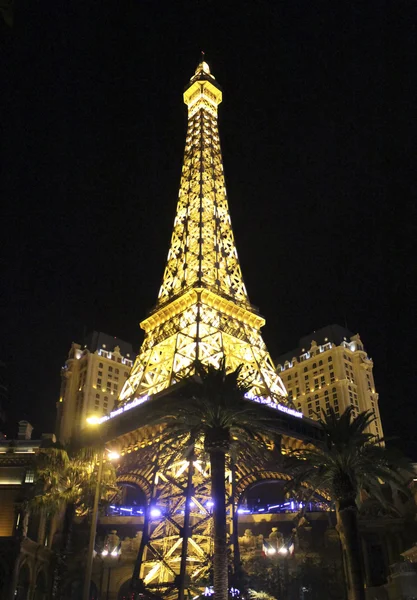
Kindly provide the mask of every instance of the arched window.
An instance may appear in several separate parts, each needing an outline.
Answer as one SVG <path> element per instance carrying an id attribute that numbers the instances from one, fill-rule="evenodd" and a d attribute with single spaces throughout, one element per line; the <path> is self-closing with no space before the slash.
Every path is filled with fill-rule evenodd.
<path id="1" fill-rule="evenodd" d="M 332 358 L 330 355 L 328 358 L 328 362 L 332 362 Z"/>
<path id="2" fill-rule="evenodd" d="M 313 363 L 313 369 L 317 368 L 317 363 Z"/>
<path id="3" fill-rule="evenodd" d="M 305 367 L 304 368 L 304 372 L 307 372 L 308 370 L 307 366 Z"/>

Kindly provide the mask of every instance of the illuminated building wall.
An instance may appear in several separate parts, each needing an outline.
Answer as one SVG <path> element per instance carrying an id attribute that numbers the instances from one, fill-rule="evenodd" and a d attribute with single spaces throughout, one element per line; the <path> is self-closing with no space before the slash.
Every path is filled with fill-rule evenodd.
<path id="1" fill-rule="evenodd" d="M 346 329 L 334 324 L 319 330 L 301 339 L 299 347 L 277 358 L 277 369 L 296 408 L 312 419 L 317 418 L 317 413 L 332 406 L 337 414 L 341 414 L 348 406 L 352 406 L 354 415 L 366 410 L 374 411 L 376 419 L 371 426 L 371 432 L 382 438 L 383 433 L 378 404 L 378 395 L 375 390 L 375 384 L 373 374 L 373 363 L 366 353 L 359 334 L 354 335 Z"/>
<path id="2" fill-rule="evenodd" d="M 93 332 L 85 341 L 83 345 L 72 343 L 69 354 L 61 373 L 62 378 L 60 398 L 57 404 L 57 423 L 56 430 L 58 438 L 65 443 L 74 435 L 84 427 L 88 416 L 96 413 L 100 417 L 109 413 L 113 408 L 118 395 L 129 375 L 133 362 L 134 354 L 131 344 L 119 339 L 100 332 Z"/>
<path id="3" fill-rule="evenodd" d="M 33 495 L 35 479 L 36 456 L 41 446 L 47 446 L 56 441 L 54 434 L 43 434 L 40 439 L 35 440 L 31 439 L 33 427 L 26 421 L 19 421 L 18 439 L 0 438 L 0 599 L 9 600 L 20 598 L 47 598 L 39 594 L 40 582 L 51 581 L 53 559 L 52 546 L 56 531 L 63 525 L 58 514 L 51 518 L 38 511 L 27 511 L 26 502 Z M 30 593 L 37 586 L 34 596 Z"/>

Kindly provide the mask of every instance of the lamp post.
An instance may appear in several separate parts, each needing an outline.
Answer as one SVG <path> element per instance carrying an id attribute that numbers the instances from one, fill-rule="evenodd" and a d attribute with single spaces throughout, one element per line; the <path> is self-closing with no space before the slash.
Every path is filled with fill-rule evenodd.
<path id="1" fill-rule="evenodd" d="M 273 559 L 277 569 L 277 581 L 279 592 L 279 598 L 288 598 L 289 575 L 288 562 L 289 557 L 293 554 L 294 547 L 291 540 L 286 542 L 277 538 L 267 541 L 269 542 L 264 541 L 264 554 Z M 281 562 L 283 567 L 283 581 L 281 581 Z M 282 582 L 284 585 L 284 590 L 282 590 Z"/>
<path id="2" fill-rule="evenodd" d="M 100 498 L 100 492 L 103 468 L 104 458 L 106 450 L 104 446 L 99 453 L 98 471 L 94 499 L 93 510 L 90 530 L 88 551 L 83 590 L 83 600 L 89 600 L 94 550 L 98 516 L 98 510 Z M 88 425 L 98 425 L 98 418 L 94 416 L 87 418 Z M 111 460 L 115 460 L 119 457 L 118 453 L 108 451 L 108 458 Z"/>
<path id="3" fill-rule="evenodd" d="M 106 562 L 107 562 L 108 571 L 107 576 L 106 596 L 106 600 L 109 600 L 109 594 L 111 578 L 111 570 L 113 565 L 115 561 L 119 559 L 121 551 L 121 547 L 119 542 L 116 546 L 112 546 L 111 541 L 112 534 L 109 536 L 107 536 L 107 542 L 104 547 L 101 553 L 101 557 L 103 562 L 103 569 Z M 119 540 L 118 536 L 112 536 L 117 538 Z M 101 588 L 100 590 L 100 599 L 101 597 Z"/>

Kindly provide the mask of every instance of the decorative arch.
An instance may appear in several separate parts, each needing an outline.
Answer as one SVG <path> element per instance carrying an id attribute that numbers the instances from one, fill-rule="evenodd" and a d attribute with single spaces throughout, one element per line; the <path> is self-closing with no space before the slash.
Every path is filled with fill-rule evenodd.
<path id="1" fill-rule="evenodd" d="M 240 504 L 243 494 L 251 487 L 256 484 L 269 481 L 290 481 L 291 477 L 287 474 L 282 472 L 272 470 L 268 470 L 260 470 L 252 471 L 237 481 L 236 490 L 236 500 L 238 505 Z M 317 490 L 316 493 L 327 501 L 331 500 L 330 496 L 323 490 Z M 310 487 L 306 484 L 302 484 L 306 488 Z"/>
<path id="2" fill-rule="evenodd" d="M 236 499 L 239 504 L 243 495 L 249 488 L 258 483 L 269 481 L 289 481 L 290 479 L 289 475 L 281 472 L 269 470 L 257 470 L 251 472 L 247 474 L 239 480 L 236 486 Z"/>
<path id="3" fill-rule="evenodd" d="M 129 485 L 134 485 L 141 489 L 145 493 L 147 502 L 149 502 L 151 495 L 151 484 L 138 470 L 134 470 L 129 472 L 120 474 L 116 479 L 116 483 L 120 486 L 124 484 Z"/>

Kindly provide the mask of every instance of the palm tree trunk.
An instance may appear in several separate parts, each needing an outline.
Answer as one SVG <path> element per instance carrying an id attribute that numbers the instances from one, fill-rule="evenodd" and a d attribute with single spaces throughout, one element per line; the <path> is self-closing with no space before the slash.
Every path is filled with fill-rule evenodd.
<path id="1" fill-rule="evenodd" d="M 214 574 L 214 596 L 215 600 L 228 600 L 228 575 L 227 542 L 226 513 L 225 498 L 226 491 L 225 482 L 225 453 L 216 449 L 210 452 L 211 476 L 211 488 L 213 505 L 214 541 L 213 574 Z"/>
<path id="2" fill-rule="evenodd" d="M 178 588 L 179 588 L 178 600 L 184 600 L 184 596 L 186 584 L 187 555 L 188 547 L 188 541 L 190 533 L 190 525 L 191 499 L 193 492 L 194 455 L 194 449 L 193 449 L 189 458 L 188 472 L 187 477 L 187 485 L 185 501 L 183 530 L 182 533 L 183 542 L 182 540 L 181 558 L 179 578 Z"/>
<path id="3" fill-rule="evenodd" d="M 336 503 L 337 526 L 340 536 L 343 549 L 345 553 L 345 561 L 348 583 L 348 596 L 349 600 L 365 600 L 364 579 L 363 575 L 361 546 L 358 525 L 358 518 L 356 505 L 349 504 L 341 507 L 340 503 Z"/>
<path id="4" fill-rule="evenodd" d="M 75 515 L 75 507 L 74 503 L 69 503 L 66 507 L 64 515 L 63 529 L 61 545 L 57 552 L 55 565 L 53 574 L 52 591 L 52 598 L 58 600 L 62 600 L 64 596 L 63 584 L 68 567 L 68 560 L 72 547 L 73 522 Z"/>
<path id="5" fill-rule="evenodd" d="M 236 486 L 236 466 L 234 460 L 231 460 L 232 482 L 232 533 L 233 555 L 234 577 L 233 585 L 242 591 L 242 569 L 239 544 L 238 523 L 238 512 Z"/>

